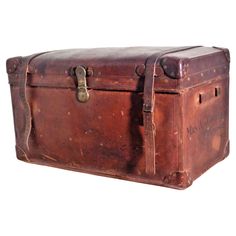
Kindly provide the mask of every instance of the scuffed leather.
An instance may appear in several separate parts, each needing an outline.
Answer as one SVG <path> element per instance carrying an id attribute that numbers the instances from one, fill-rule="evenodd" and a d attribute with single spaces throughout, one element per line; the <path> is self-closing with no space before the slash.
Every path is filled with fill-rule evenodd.
<path id="1" fill-rule="evenodd" d="M 221 49 L 203 48 L 193 49 L 182 52 L 170 53 L 162 57 L 160 63 L 162 74 L 154 80 L 155 100 L 152 119 L 155 124 L 156 134 L 154 139 L 156 148 L 155 155 L 156 162 L 154 175 L 146 175 L 145 146 L 143 107 L 144 99 L 143 95 L 145 76 L 136 73 L 137 66 L 145 64 L 148 57 L 168 48 L 89 49 L 56 51 L 39 56 L 31 60 L 27 70 L 23 61 L 28 59 L 24 57 L 11 58 L 7 62 L 7 68 L 11 90 L 15 128 L 17 157 L 24 161 L 84 172 L 141 182 L 177 188 L 186 188 L 200 175 L 213 165 L 228 155 L 229 146 L 228 133 L 228 101 L 229 79 L 229 63 Z M 76 97 L 76 81 L 71 68 L 77 65 L 84 65 L 90 72 L 87 78 L 90 98 L 86 104 L 79 103 Z M 24 106 L 21 101 L 21 86 L 23 78 L 23 71 L 28 71 L 28 77 L 26 91 L 32 119 L 32 127 L 29 139 L 29 152 L 24 145 L 25 115 Z M 220 88 L 220 94 L 215 96 L 215 88 Z M 199 102 L 200 95 L 204 98 L 203 103 Z"/>

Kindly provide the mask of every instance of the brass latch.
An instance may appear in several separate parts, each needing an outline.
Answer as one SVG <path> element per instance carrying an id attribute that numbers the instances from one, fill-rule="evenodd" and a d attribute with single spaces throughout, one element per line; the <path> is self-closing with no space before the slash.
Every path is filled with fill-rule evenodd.
<path id="1" fill-rule="evenodd" d="M 77 79 L 78 83 L 77 90 L 77 98 L 79 102 L 87 102 L 89 98 L 89 94 L 87 88 L 86 75 L 86 71 L 84 67 L 82 66 L 77 66 L 75 70 L 75 72 Z"/>

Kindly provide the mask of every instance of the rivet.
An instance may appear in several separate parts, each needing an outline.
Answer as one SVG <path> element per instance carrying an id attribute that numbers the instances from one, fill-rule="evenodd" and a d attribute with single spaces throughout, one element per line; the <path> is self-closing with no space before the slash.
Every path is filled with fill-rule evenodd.
<path id="1" fill-rule="evenodd" d="M 67 74 L 70 76 L 75 76 L 75 71 L 73 67 L 71 67 L 67 70 Z"/>
<path id="2" fill-rule="evenodd" d="M 103 146 L 103 143 L 100 143 L 100 146 Z"/>
<path id="3" fill-rule="evenodd" d="M 67 111 L 67 115 L 70 115 L 72 113 L 68 112 Z"/>
<path id="4" fill-rule="evenodd" d="M 144 76 L 145 70 L 145 65 L 143 64 L 139 65 L 137 65 L 135 69 L 135 71 L 138 76 Z"/>
<path id="5" fill-rule="evenodd" d="M 30 65 L 29 66 L 29 72 L 32 73 L 35 71 L 34 66 Z"/>
<path id="6" fill-rule="evenodd" d="M 70 136 L 69 141 L 72 141 L 72 138 Z"/>
<path id="7" fill-rule="evenodd" d="M 98 118 L 100 121 L 102 118 L 102 116 L 99 115 Z"/>
<path id="8" fill-rule="evenodd" d="M 190 77 L 188 77 L 187 80 L 190 81 Z"/>
<path id="9" fill-rule="evenodd" d="M 42 79 L 45 77 L 42 75 L 39 77 Z"/>
<path id="10" fill-rule="evenodd" d="M 205 76 L 204 75 L 204 73 L 201 73 L 201 77 Z"/>
<path id="11" fill-rule="evenodd" d="M 161 77 L 164 73 L 164 72 L 161 66 L 157 66 L 155 69 L 155 76 L 157 77 Z"/>
<path id="12" fill-rule="evenodd" d="M 90 67 L 88 67 L 87 70 L 87 76 L 92 76 L 93 74 L 93 69 Z"/>
<path id="13" fill-rule="evenodd" d="M 216 70 L 216 69 L 214 69 L 213 71 L 215 74 Z"/>

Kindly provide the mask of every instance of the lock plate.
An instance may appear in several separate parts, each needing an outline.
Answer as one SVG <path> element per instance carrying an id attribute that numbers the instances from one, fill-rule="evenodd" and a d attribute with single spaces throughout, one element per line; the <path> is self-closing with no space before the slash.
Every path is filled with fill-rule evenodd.
<path id="1" fill-rule="evenodd" d="M 77 66 L 75 70 L 75 72 L 78 84 L 77 87 L 77 98 L 79 102 L 87 102 L 89 98 L 89 95 L 87 87 L 86 76 L 86 71 L 84 67 L 82 66 Z"/>

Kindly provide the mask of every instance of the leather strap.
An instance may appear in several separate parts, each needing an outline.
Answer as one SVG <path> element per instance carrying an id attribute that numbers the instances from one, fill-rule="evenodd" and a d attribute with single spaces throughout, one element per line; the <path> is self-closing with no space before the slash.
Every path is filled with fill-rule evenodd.
<path id="1" fill-rule="evenodd" d="M 157 66 L 160 65 L 160 58 L 165 55 L 171 53 L 187 50 L 199 47 L 201 46 L 196 46 L 192 47 L 182 47 L 174 48 L 155 53 L 150 56 L 146 61 L 145 68 L 144 96 L 143 112 L 144 130 L 145 157 L 146 161 L 146 175 L 155 175 L 156 171 L 155 148 L 155 135 L 156 130 L 154 120 L 154 111 L 155 99 L 154 84 L 154 80 L 160 76 L 160 72 L 157 71 Z"/>
<path id="2" fill-rule="evenodd" d="M 25 152 L 28 151 L 29 151 L 29 139 L 32 127 L 32 120 L 30 104 L 29 104 L 27 96 L 27 91 L 26 86 L 27 88 L 27 82 L 29 70 L 29 65 L 32 60 L 37 57 L 43 54 L 47 53 L 48 52 L 44 52 L 42 53 L 34 54 L 30 56 L 23 59 L 20 69 L 19 74 L 19 94 L 21 102 L 22 102 L 25 119 L 24 128 L 24 130 L 22 134 L 21 143 L 21 147 Z"/>

